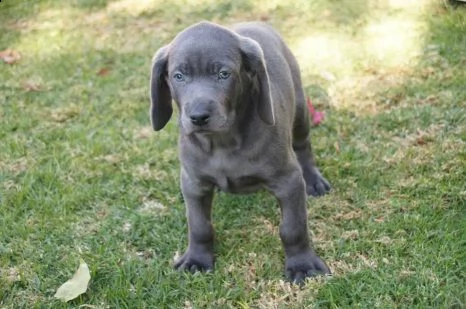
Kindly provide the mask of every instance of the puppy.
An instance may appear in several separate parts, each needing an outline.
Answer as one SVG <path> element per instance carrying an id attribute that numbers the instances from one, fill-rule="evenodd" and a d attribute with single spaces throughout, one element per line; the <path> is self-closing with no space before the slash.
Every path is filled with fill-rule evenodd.
<path id="1" fill-rule="evenodd" d="M 302 283 L 306 277 L 330 273 L 328 266 L 312 249 L 307 224 L 306 195 L 321 196 L 330 190 L 329 182 L 321 175 L 314 162 L 309 136 L 310 124 L 298 64 L 291 52 L 277 32 L 264 23 L 243 23 L 227 28 L 203 21 L 190 27 L 178 34 L 172 42 L 158 50 L 154 58 L 150 83 L 151 108 L 150 113 L 154 130 L 161 130 L 172 116 L 172 98 L 179 110 L 179 143 L 181 167 L 181 189 L 186 205 L 189 230 L 189 244 L 187 250 L 175 264 L 176 268 L 193 272 L 214 270 L 214 234 L 211 218 L 212 199 L 215 188 L 234 193 L 252 192 L 264 188 L 275 195 L 281 208 L 280 236 L 285 252 L 285 275 L 291 282 Z"/>

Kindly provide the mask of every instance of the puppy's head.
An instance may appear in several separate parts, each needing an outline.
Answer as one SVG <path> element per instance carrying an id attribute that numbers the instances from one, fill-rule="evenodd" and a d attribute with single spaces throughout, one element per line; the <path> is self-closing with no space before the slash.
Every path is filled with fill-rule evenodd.
<path id="1" fill-rule="evenodd" d="M 246 37 L 242 37 L 227 29 L 207 22 L 203 22 L 188 28 L 179 34 L 170 44 L 163 47 L 156 53 L 153 63 L 151 79 L 151 119 L 154 130 L 161 130 L 169 120 L 172 114 L 171 100 L 174 99 L 180 111 L 180 128 L 186 134 L 197 132 L 213 133 L 228 131 L 237 119 L 237 112 L 240 108 L 244 91 L 252 91 L 250 100 L 253 104 L 250 112 L 257 112 L 262 120 L 272 125 L 274 121 L 267 71 L 262 49 L 257 42 Z M 254 84 L 254 87 L 247 87 L 246 83 Z"/>

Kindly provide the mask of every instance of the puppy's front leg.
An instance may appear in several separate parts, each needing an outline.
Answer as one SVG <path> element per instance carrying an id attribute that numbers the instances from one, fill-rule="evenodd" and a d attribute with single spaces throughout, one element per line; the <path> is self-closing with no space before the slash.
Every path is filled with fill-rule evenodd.
<path id="1" fill-rule="evenodd" d="M 191 272 L 202 271 L 208 271 L 213 270 L 214 264 L 214 256 L 213 249 L 214 233 L 211 221 L 211 213 L 213 193 L 213 185 L 202 183 L 200 180 L 191 178 L 183 168 L 181 174 L 181 188 L 185 202 L 188 221 L 189 237 L 189 243 L 188 248 L 182 257 L 177 260 L 174 265 L 176 269 L 186 270 Z"/>
<path id="2" fill-rule="evenodd" d="M 329 274 L 330 270 L 323 260 L 316 254 L 311 246 L 310 241 L 307 224 L 306 197 L 305 183 L 298 165 L 296 162 L 287 172 L 282 174 L 281 177 L 275 178 L 270 187 L 280 203 L 282 218 L 280 226 L 280 235 L 285 251 L 285 274 L 288 280 L 295 283 L 302 284 L 306 278 L 320 274 Z"/>

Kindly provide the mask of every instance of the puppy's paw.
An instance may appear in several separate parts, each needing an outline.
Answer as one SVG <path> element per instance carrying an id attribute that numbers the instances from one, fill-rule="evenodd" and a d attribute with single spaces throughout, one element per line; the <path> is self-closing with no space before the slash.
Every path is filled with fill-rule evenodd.
<path id="1" fill-rule="evenodd" d="M 214 270 L 214 257 L 212 253 L 206 252 L 196 252 L 193 250 L 188 250 L 178 259 L 174 262 L 174 268 L 180 270 L 188 271 L 192 273 L 200 271 L 201 272 L 209 272 Z"/>
<path id="2" fill-rule="evenodd" d="M 330 191 L 331 187 L 329 183 L 321 174 L 317 168 L 314 168 L 309 171 L 303 175 L 305 179 L 306 183 L 306 191 L 307 195 L 310 195 L 316 197 L 324 195 Z"/>
<path id="3" fill-rule="evenodd" d="M 295 284 L 301 285 L 304 284 L 306 278 L 313 277 L 320 275 L 328 275 L 332 273 L 329 268 L 326 264 L 321 258 L 311 251 L 306 252 L 292 257 L 287 258 L 285 264 L 285 273 L 286 279 Z"/>

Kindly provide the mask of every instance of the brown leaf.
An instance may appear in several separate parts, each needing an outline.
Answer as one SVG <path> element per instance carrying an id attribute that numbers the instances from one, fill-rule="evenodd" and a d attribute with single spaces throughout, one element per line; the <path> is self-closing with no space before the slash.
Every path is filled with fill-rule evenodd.
<path id="1" fill-rule="evenodd" d="M 265 14 L 261 14 L 259 18 L 260 20 L 266 22 L 264 21 L 268 21 L 270 20 L 270 16 Z"/>
<path id="2" fill-rule="evenodd" d="M 105 68 L 101 68 L 97 73 L 98 76 L 105 76 L 109 74 L 110 70 L 109 68 L 103 67 Z"/>
<path id="3" fill-rule="evenodd" d="M 427 141 L 423 138 L 425 137 L 420 136 L 422 137 L 418 137 L 416 140 L 416 144 L 421 146 L 427 144 Z"/>
<path id="4" fill-rule="evenodd" d="M 5 63 L 9 64 L 13 64 L 19 60 L 20 60 L 21 57 L 19 53 L 10 49 L 7 49 L 3 51 L 0 51 L 0 59 L 4 61 Z"/>

